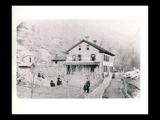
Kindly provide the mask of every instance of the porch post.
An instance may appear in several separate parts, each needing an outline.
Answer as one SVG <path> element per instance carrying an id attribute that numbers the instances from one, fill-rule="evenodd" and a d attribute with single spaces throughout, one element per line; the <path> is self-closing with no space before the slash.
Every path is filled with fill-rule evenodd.
<path id="1" fill-rule="evenodd" d="M 75 65 L 76 69 L 76 73 L 77 75 L 79 71 L 78 70 L 79 65 Z"/>
<path id="2" fill-rule="evenodd" d="M 84 65 L 82 65 L 82 72 L 84 75 Z"/>

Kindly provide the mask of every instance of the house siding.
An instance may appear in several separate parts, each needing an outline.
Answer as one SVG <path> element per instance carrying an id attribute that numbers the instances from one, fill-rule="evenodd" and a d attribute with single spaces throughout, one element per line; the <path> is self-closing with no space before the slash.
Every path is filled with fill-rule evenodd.
<path id="1" fill-rule="evenodd" d="M 100 53 L 98 49 L 92 46 L 85 42 L 83 42 L 73 48 L 68 52 L 67 59 L 67 63 L 68 61 L 72 62 L 72 56 L 75 55 L 76 55 L 76 61 L 78 61 L 77 56 L 80 55 L 82 56 L 82 62 L 86 60 L 88 57 L 88 63 L 90 60 L 91 54 L 95 54 L 96 56 L 95 62 L 96 60 L 96 62 L 100 62 L 100 64 L 96 67 L 94 71 L 98 74 L 100 74 L 104 73 L 104 75 L 109 74 L 110 72 L 110 67 L 114 66 L 113 65 L 114 59 L 114 57 L 105 53 Z M 86 69 L 84 70 L 87 74 L 89 72 L 91 68 L 89 67 L 83 67 Z M 109 61 L 104 61 L 104 55 L 109 57 Z M 104 66 L 106 67 L 107 65 L 107 71 L 104 72 Z M 89 50 L 87 50 L 87 46 L 89 45 Z M 81 50 L 78 49 L 81 48 Z"/>
<path id="2" fill-rule="evenodd" d="M 103 61 L 102 62 L 103 66 L 107 66 L 107 71 L 104 72 L 104 69 L 103 71 L 105 76 L 106 75 L 110 73 L 110 67 L 113 67 L 114 57 L 110 55 L 104 53 L 102 54 L 103 58 Z M 104 62 L 104 55 L 109 57 L 109 61 L 106 61 L 106 57 Z"/>
<path id="3" fill-rule="evenodd" d="M 34 63 L 34 56 L 28 55 L 23 58 L 23 62 L 28 63 L 30 62 L 30 57 L 31 59 L 31 63 Z"/>
<path id="4" fill-rule="evenodd" d="M 100 51 L 90 45 L 84 42 L 82 42 L 82 43 L 75 47 L 70 51 L 69 50 L 69 55 L 68 53 L 67 58 L 72 58 L 73 55 L 79 56 L 77 55 L 81 54 L 82 56 L 82 60 L 83 62 L 83 58 L 90 58 L 91 54 L 95 54 L 96 56 L 96 60 L 94 61 L 101 61 L 101 54 L 98 52 Z M 79 45 L 81 45 L 81 49 L 79 52 Z M 87 50 L 87 45 L 89 45 L 89 50 Z"/>

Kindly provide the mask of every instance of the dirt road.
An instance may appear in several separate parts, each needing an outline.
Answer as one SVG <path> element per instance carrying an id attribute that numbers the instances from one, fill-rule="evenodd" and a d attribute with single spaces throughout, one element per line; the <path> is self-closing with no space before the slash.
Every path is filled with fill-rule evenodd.
<path id="1" fill-rule="evenodd" d="M 105 90 L 102 96 L 102 98 L 133 98 L 137 97 L 137 96 L 140 92 L 140 82 L 139 78 L 135 80 L 132 80 L 128 79 L 127 82 L 128 86 L 127 84 L 127 90 L 128 91 L 124 92 L 124 88 L 122 88 L 122 82 L 120 77 L 115 77 L 117 78 L 112 79 L 110 84 Z M 126 92 L 127 94 L 129 96 L 126 96 Z M 120 89 L 121 87 L 121 91 Z"/>
<path id="2" fill-rule="evenodd" d="M 112 79 L 109 86 L 106 88 L 102 96 L 102 98 L 122 98 L 121 93 L 120 95 L 119 90 L 121 83 L 121 81 L 119 77 L 115 77 L 117 78 Z"/>

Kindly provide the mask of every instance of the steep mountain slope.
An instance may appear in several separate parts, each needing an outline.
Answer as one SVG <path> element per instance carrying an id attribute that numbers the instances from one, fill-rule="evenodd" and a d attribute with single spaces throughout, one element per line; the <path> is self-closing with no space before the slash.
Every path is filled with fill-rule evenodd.
<path id="1" fill-rule="evenodd" d="M 26 48 L 28 50 L 34 54 L 37 60 L 40 59 L 46 61 L 47 61 L 51 60 L 52 56 L 54 56 L 56 54 L 64 56 L 63 53 L 60 52 L 63 51 L 63 48 L 66 48 L 63 41 L 61 39 L 57 38 L 49 37 L 49 36 L 47 37 L 40 33 L 40 29 L 36 26 L 33 24 L 25 22 L 21 22 L 17 27 L 17 44 L 21 46 Z"/>

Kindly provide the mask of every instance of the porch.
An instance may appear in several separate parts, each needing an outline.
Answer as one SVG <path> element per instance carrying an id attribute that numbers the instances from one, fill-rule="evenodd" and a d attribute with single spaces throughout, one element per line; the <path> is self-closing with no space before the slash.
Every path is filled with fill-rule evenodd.
<path id="1" fill-rule="evenodd" d="M 100 70 L 99 66 L 100 62 L 86 62 L 75 61 L 71 62 L 67 62 L 65 63 L 66 67 L 66 73 L 69 74 L 87 74 L 85 75 L 94 74 L 100 74 Z"/>

